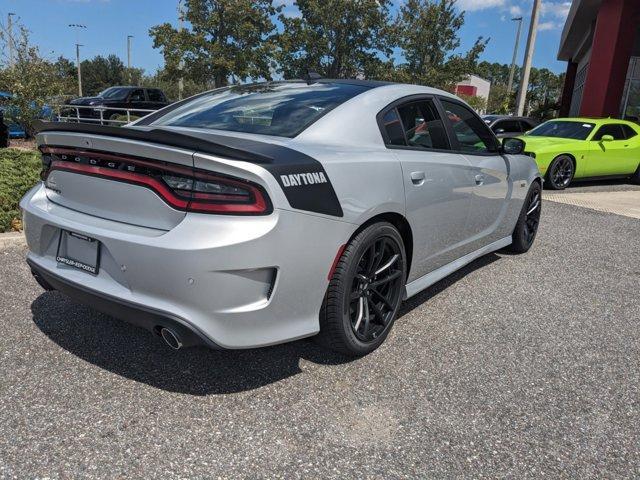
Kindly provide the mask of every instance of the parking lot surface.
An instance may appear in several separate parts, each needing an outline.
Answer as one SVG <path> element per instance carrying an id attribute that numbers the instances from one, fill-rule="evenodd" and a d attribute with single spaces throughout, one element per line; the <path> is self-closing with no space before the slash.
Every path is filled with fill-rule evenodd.
<path id="1" fill-rule="evenodd" d="M 169 350 L 145 332 L 75 304 L 58 293 L 45 293 L 28 274 L 22 247 L 9 247 L 0 253 L 0 478 L 183 478 L 187 477 L 314 478 L 500 477 L 523 478 L 635 478 L 640 474 L 640 220 L 546 201 L 537 242 L 528 254 L 516 256 L 501 253 L 488 255 L 408 301 L 385 345 L 365 358 L 350 360 L 325 352 L 309 340 L 249 351 Z"/>

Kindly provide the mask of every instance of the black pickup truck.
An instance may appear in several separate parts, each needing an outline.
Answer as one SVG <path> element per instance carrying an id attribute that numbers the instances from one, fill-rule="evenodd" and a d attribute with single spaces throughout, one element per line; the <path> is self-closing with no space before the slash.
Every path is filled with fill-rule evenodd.
<path id="1" fill-rule="evenodd" d="M 121 115 L 126 115 L 127 108 L 131 115 L 137 117 L 141 117 L 151 113 L 146 110 L 157 110 L 170 104 L 161 89 L 131 86 L 115 86 L 106 89 L 94 97 L 82 97 L 69 101 L 68 105 L 74 105 L 93 108 L 79 108 L 80 117 L 96 118 L 100 118 L 101 107 L 107 107 L 102 112 L 102 118 L 106 120 L 112 120 Z M 70 116 L 77 116 L 77 112 L 73 109 L 68 108 L 63 110 L 63 115 Z"/>

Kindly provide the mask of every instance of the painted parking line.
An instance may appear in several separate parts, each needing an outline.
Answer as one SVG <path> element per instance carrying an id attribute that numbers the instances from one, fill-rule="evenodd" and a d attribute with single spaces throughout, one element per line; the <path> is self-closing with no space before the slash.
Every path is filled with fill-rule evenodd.
<path id="1" fill-rule="evenodd" d="M 600 192 L 566 193 L 544 193 L 543 196 L 545 200 L 588 208 L 594 210 L 633 218 L 640 219 L 640 191 L 636 190 L 630 190 L 626 191 Z"/>

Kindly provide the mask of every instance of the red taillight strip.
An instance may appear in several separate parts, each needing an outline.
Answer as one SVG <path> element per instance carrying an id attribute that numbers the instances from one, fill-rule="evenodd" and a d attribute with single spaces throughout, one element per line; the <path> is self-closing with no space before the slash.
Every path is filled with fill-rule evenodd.
<path id="1" fill-rule="evenodd" d="M 152 177 L 131 172 L 117 170 L 101 167 L 64 161 L 53 161 L 50 168 L 49 173 L 57 170 L 66 171 L 105 178 L 143 186 L 151 189 L 172 207 L 182 210 L 187 210 L 190 201 L 181 199 L 174 194 L 165 184 Z"/>
<path id="2" fill-rule="evenodd" d="M 200 213 L 255 214 L 263 214 L 269 212 L 268 203 L 260 190 L 251 184 L 225 179 L 218 176 L 202 173 L 197 176 L 207 180 L 218 180 L 227 184 L 239 186 L 251 192 L 255 200 L 250 204 L 228 203 L 210 203 L 222 201 L 239 200 L 235 196 L 208 194 L 207 198 L 197 192 L 190 201 L 179 197 L 162 182 L 150 176 L 133 172 L 77 163 L 73 161 L 62 161 L 54 160 L 47 173 L 47 177 L 52 171 L 59 170 L 104 178 L 133 184 L 149 188 L 168 204 L 172 207 L 181 210 Z M 121 162 L 125 162 L 142 165 L 161 170 L 171 170 L 164 165 L 146 161 L 96 153 L 44 147 L 41 152 L 55 154 L 68 154 L 78 156 L 89 156 L 95 158 L 111 159 Z M 173 171 L 188 175 L 193 178 L 193 170 L 186 168 L 174 167 Z"/>

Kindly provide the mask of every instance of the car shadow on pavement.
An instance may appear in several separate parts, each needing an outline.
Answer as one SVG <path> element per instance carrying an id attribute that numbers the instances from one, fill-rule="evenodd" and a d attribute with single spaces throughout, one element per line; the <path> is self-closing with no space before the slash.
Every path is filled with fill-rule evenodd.
<path id="1" fill-rule="evenodd" d="M 190 348 L 173 351 L 147 331 L 115 319 L 72 301 L 58 292 L 43 292 L 31 305 L 34 323 L 48 337 L 59 346 L 87 362 L 124 377 L 168 391 L 194 395 L 229 394 L 255 389 L 301 373 L 300 359 L 322 365 L 336 365 L 350 362 L 356 359 L 336 354 L 317 345 L 310 338 L 281 345 L 247 350 L 213 350 L 203 347 Z M 466 275 L 499 259 L 497 254 L 489 254 L 473 262 L 403 303 L 400 310 L 398 322 L 402 322 L 402 316 L 408 313 L 458 281 Z"/>
<path id="2" fill-rule="evenodd" d="M 41 331 L 62 348 L 90 363 L 124 377 L 168 391 L 197 395 L 235 393 L 255 389 L 301 373 L 300 358 L 316 364 L 332 365 L 346 363 L 353 360 L 324 349 L 308 339 L 275 346 L 246 350 L 212 350 L 205 347 L 195 347 L 173 351 L 158 338 L 146 330 L 128 324 L 74 302 L 58 292 L 45 292 L 33 301 L 31 308 L 34 322 Z"/>

